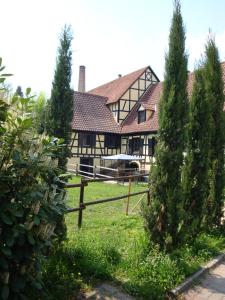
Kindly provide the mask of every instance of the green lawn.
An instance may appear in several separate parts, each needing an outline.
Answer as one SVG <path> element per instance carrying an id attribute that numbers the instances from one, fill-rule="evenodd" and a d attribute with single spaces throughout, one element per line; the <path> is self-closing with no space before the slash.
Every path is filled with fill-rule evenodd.
<path id="1" fill-rule="evenodd" d="M 154 247 L 150 247 L 144 230 L 143 220 L 140 214 L 140 205 L 136 208 L 132 214 L 125 216 L 126 199 L 87 207 L 84 211 L 82 228 L 77 230 L 77 212 L 67 214 L 66 219 L 68 230 L 68 239 L 49 261 L 47 265 L 46 278 L 47 283 L 55 282 L 54 289 L 49 288 L 54 295 L 52 299 L 77 299 L 70 296 L 80 289 L 88 289 L 97 283 L 103 281 L 110 281 L 122 286 L 124 290 L 140 299 L 165 299 L 165 291 L 172 288 L 193 272 L 198 269 L 200 265 L 216 255 L 220 250 L 225 248 L 225 239 L 220 233 L 202 234 L 193 246 L 187 245 L 169 255 L 159 251 Z M 85 189 L 85 202 L 93 200 L 127 194 L 129 186 L 105 183 L 90 183 Z M 79 200 L 79 188 L 68 190 L 68 206 L 77 208 Z M 137 184 L 133 183 L 131 192 L 141 191 L 147 188 L 146 184 Z M 135 206 L 141 195 L 130 198 L 130 209 Z M 72 182 L 79 182 L 81 178 L 73 178 Z M 148 201 L 144 195 L 143 202 Z"/>
<path id="2" fill-rule="evenodd" d="M 89 206 L 83 211 L 82 235 L 84 232 L 91 231 L 112 232 L 118 233 L 122 230 L 124 233 L 124 229 L 135 231 L 139 229 L 143 230 L 142 221 L 139 214 L 139 205 L 130 215 L 126 216 L 125 212 L 127 203 L 127 198 L 124 199 L 106 203 Z M 128 185 L 97 182 L 98 183 L 89 183 L 87 188 L 85 186 L 84 198 L 84 202 L 92 201 L 98 199 L 109 198 L 118 196 L 128 194 Z M 77 224 L 78 212 L 67 214 L 66 221 L 68 229 L 69 238 L 74 238 L 74 231 L 77 231 Z M 67 203 L 70 207 L 79 207 L 79 188 L 69 189 Z M 140 184 L 132 183 L 131 193 L 142 191 L 147 189 L 147 183 Z M 130 211 L 137 203 L 142 196 L 144 202 L 148 200 L 146 196 L 138 195 L 130 198 Z M 72 180 L 73 183 L 80 183 L 80 178 L 78 177 Z"/>

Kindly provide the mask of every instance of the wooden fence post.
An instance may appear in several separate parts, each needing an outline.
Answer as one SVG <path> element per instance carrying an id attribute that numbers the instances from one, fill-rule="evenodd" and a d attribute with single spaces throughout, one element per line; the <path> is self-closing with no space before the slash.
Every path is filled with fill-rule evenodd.
<path id="1" fill-rule="evenodd" d="M 81 178 L 81 184 L 82 184 L 80 188 L 80 192 L 79 207 L 80 208 L 78 216 L 78 228 L 80 229 L 82 225 L 83 209 L 84 191 L 84 187 L 86 186 L 85 182 L 83 178 Z"/>
<path id="2" fill-rule="evenodd" d="M 126 215 L 128 215 L 129 207 L 130 198 L 131 188 L 131 178 L 129 178 L 128 194 L 127 204 L 126 211 Z"/>
<path id="3" fill-rule="evenodd" d="M 93 172 L 93 178 L 96 178 L 96 176 L 97 170 L 96 172 L 97 167 L 95 166 L 94 165 Z"/>

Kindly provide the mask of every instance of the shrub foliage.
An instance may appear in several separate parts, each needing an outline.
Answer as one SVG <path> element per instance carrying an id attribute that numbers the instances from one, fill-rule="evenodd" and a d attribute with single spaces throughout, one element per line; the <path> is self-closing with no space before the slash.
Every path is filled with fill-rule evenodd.
<path id="1" fill-rule="evenodd" d="M 189 241 L 194 239 L 199 232 L 205 215 L 205 206 L 208 190 L 208 183 L 209 161 L 211 137 L 211 128 L 212 124 L 210 110 L 210 104 L 206 96 L 205 81 L 205 74 L 203 66 L 201 68 L 195 71 L 195 78 L 189 110 L 188 138 L 187 147 L 187 154 L 185 164 L 183 178 L 184 198 L 184 207 L 185 213 L 183 231 L 183 235 L 186 236 Z"/>
<path id="2" fill-rule="evenodd" d="M 169 39 L 169 51 L 166 57 L 165 70 L 165 80 L 163 86 L 163 94 L 160 102 L 159 123 L 159 130 L 158 143 L 156 157 L 156 165 L 153 167 L 150 187 L 151 191 L 152 205 L 144 214 L 146 222 L 146 227 L 153 241 L 159 244 L 161 248 L 168 249 L 175 246 L 178 242 L 179 228 L 179 223 L 183 202 L 181 184 L 181 168 L 183 164 L 183 154 L 185 147 L 185 127 L 187 119 L 187 109 L 188 105 L 186 88 L 187 84 L 187 56 L 185 52 L 185 34 L 179 1 L 175 1 L 175 5 Z"/>
<path id="3" fill-rule="evenodd" d="M 217 226 L 221 224 L 221 219 L 223 215 L 224 199 L 225 173 L 224 174 L 225 166 L 224 168 L 225 160 L 224 162 L 225 144 L 225 115 L 223 110 L 225 101 L 224 92 L 224 83 L 222 77 L 222 70 L 219 58 L 219 54 L 214 39 L 210 37 L 206 45 L 205 55 L 206 57 L 205 70 L 206 74 L 205 78 L 207 95 L 210 106 L 212 118 L 212 135 L 210 149 L 211 150 L 210 157 L 209 189 L 207 204 L 206 225 L 209 229 L 213 226 Z"/>
<path id="4" fill-rule="evenodd" d="M 36 289 L 35 295 L 40 295 L 42 287 L 40 258 L 48 253 L 51 243 L 55 237 L 55 228 L 58 217 L 64 213 L 65 209 L 65 205 L 63 201 L 64 191 L 60 186 L 59 172 L 52 157 L 59 147 L 57 143 L 53 143 L 49 138 L 43 136 L 39 136 L 35 133 L 31 116 L 34 103 L 33 99 L 30 95 L 31 90 L 27 88 L 25 97 L 21 97 L 16 93 L 8 103 L 0 99 L 0 187 L 1 194 L 0 199 L 0 299 L 36 299 L 31 293 Z M 0 79 L 1 84 L 4 82 L 7 74 L 1 74 Z"/>

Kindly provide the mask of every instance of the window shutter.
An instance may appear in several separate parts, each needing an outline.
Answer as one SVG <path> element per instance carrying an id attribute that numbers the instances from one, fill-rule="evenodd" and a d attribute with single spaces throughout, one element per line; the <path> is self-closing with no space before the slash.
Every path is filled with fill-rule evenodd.
<path id="1" fill-rule="evenodd" d="M 129 139 L 128 150 L 128 154 L 132 154 L 133 150 L 133 140 L 131 139 Z"/>
<path id="2" fill-rule="evenodd" d="M 149 156 L 154 156 L 155 152 L 155 147 L 157 143 L 156 139 L 155 138 L 154 136 L 153 138 L 149 139 L 148 142 L 148 152 Z"/>
<path id="3" fill-rule="evenodd" d="M 149 156 L 153 156 L 153 142 L 152 138 L 150 139 L 148 139 L 148 154 Z"/>
<path id="4" fill-rule="evenodd" d="M 120 148 L 121 146 L 121 137 L 119 136 L 115 136 L 116 140 L 116 148 Z"/>
<path id="5" fill-rule="evenodd" d="M 96 134 L 91 134 L 91 146 L 94 147 L 96 146 Z"/>
<path id="6" fill-rule="evenodd" d="M 155 147 L 157 143 L 156 139 L 155 138 L 154 136 L 152 139 L 152 156 L 156 155 L 155 154 Z"/>
<path id="7" fill-rule="evenodd" d="M 105 144 L 104 142 L 105 147 L 108 147 L 109 143 L 109 136 L 107 135 L 105 135 Z"/>
<path id="8" fill-rule="evenodd" d="M 82 133 L 78 133 L 78 146 L 82 147 L 83 145 L 83 134 Z"/>

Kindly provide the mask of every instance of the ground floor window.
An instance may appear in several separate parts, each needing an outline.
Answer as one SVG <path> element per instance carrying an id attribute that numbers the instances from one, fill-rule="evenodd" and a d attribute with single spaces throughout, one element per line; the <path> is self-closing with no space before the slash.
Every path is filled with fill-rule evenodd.
<path id="1" fill-rule="evenodd" d="M 143 153 L 143 146 L 144 140 L 140 138 L 133 138 L 129 140 L 129 154 L 134 155 L 142 155 Z"/>
<path id="2" fill-rule="evenodd" d="M 120 143 L 121 139 L 120 136 L 116 135 L 105 135 L 105 147 L 110 148 L 119 148 L 121 143 L 121 141 Z"/>
<path id="3" fill-rule="evenodd" d="M 91 158 L 81 157 L 80 160 L 80 167 L 81 175 L 83 170 L 84 173 L 83 173 L 85 176 L 85 172 L 92 173 L 93 173 L 93 168 L 90 166 L 93 166 L 93 158 Z"/>

